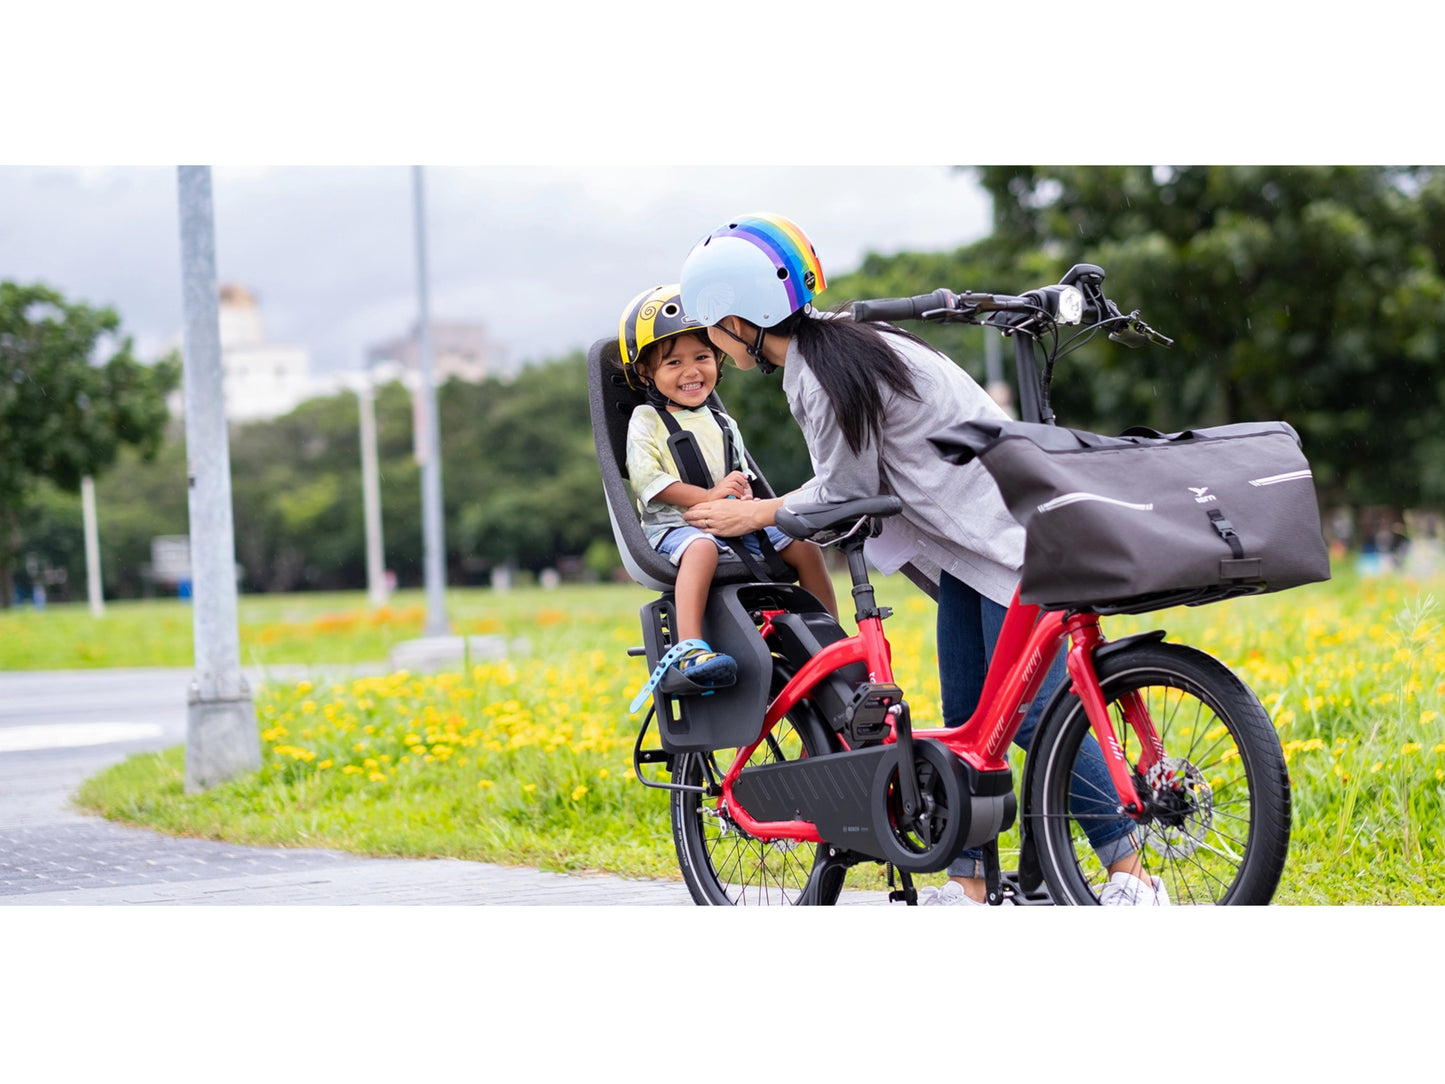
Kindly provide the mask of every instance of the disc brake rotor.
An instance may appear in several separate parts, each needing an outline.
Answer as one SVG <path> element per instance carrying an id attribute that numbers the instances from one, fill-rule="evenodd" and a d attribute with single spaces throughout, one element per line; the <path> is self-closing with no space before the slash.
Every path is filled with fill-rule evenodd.
<path id="1" fill-rule="evenodd" d="M 1145 781 L 1149 794 L 1147 802 L 1151 816 L 1151 822 L 1141 828 L 1141 835 L 1146 845 L 1165 858 L 1181 858 L 1190 856 L 1200 847 L 1207 847 L 1205 841 L 1213 823 L 1213 791 L 1200 770 L 1185 758 L 1164 758 L 1147 771 Z"/>

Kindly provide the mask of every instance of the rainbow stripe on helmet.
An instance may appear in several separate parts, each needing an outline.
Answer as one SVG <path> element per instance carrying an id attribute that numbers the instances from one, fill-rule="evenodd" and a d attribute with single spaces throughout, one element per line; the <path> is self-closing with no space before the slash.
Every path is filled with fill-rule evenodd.
<path id="1" fill-rule="evenodd" d="M 769 257 L 775 268 L 786 269 L 787 274 L 782 283 L 786 290 L 791 311 L 797 311 L 825 289 L 826 283 L 821 265 L 810 241 L 795 223 L 779 215 L 760 213 L 738 217 L 714 231 L 713 238 L 736 237 L 749 241 Z"/>

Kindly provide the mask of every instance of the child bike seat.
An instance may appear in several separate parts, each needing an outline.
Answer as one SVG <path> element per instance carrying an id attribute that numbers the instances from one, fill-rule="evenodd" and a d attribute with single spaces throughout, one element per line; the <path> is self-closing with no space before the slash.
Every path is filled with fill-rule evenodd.
<path id="1" fill-rule="evenodd" d="M 628 387 L 620 369 L 618 343 L 615 337 L 597 340 L 588 351 L 589 402 L 597 456 L 614 537 L 626 571 L 640 585 L 669 594 L 675 587 L 676 568 L 647 541 L 634 500 L 626 480 L 626 435 L 632 408 L 646 402 L 645 394 Z M 721 552 L 713 585 L 753 582 L 754 577 L 734 554 Z M 766 498 L 776 496 L 750 454 L 746 456 L 749 470 L 754 474 L 752 486 L 755 496 Z M 709 398 L 708 405 L 723 408 L 715 392 Z"/>

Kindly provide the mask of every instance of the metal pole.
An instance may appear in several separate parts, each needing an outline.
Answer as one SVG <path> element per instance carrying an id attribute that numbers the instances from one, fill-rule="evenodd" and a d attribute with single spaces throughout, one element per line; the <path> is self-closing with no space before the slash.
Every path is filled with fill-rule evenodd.
<path id="1" fill-rule="evenodd" d="M 90 613 L 97 618 L 104 615 L 102 576 L 99 553 L 96 501 L 93 477 L 88 475 L 83 477 L 81 487 L 84 537 L 87 571 L 87 587 Z"/>
<path id="2" fill-rule="evenodd" d="M 373 387 L 368 379 L 356 387 L 359 408 L 367 572 L 368 599 L 371 608 L 379 608 L 386 603 L 388 594 L 384 578 L 383 544 L 379 484 L 379 472 Z"/>
<path id="3" fill-rule="evenodd" d="M 441 462 L 437 403 L 431 351 L 427 272 L 423 178 L 422 166 L 413 166 L 414 209 L 418 274 L 420 373 L 421 379 L 419 394 L 423 457 L 420 469 L 422 489 L 424 570 L 427 605 L 425 632 L 426 636 L 447 636 L 449 629 L 445 609 L 445 547 L 442 516 Z"/>
<path id="4" fill-rule="evenodd" d="M 211 176 L 209 166 L 180 166 L 177 173 L 184 300 L 184 370 L 185 426 L 189 481 L 189 509 L 195 675 L 190 687 L 185 764 L 185 790 L 191 793 L 260 767 L 259 736 L 250 692 L 240 668 L 239 639 L 228 438 L 223 392 Z"/>

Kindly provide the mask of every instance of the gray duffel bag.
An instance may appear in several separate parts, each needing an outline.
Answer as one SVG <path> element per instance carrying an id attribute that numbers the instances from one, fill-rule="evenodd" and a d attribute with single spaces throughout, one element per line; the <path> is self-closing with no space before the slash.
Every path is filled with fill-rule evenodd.
<path id="1" fill-rule="evenodd" d="M 1046 608 L 1138 613 L 1179 604 L 1197 605 L 1243 594 L 1276 591 L 1331 578 L 1311 472 L 1294 429 L 1283 421 L 1235 424 L 1168 434 L 1137 428 L 1115 437 L 1026 422 L 983 420 L 957 424 L 929 438 L 946 460 L 960 464 L 977 458 L 994 477 L 1011 512 L 1027 531 L 1020 600 Z"/>

